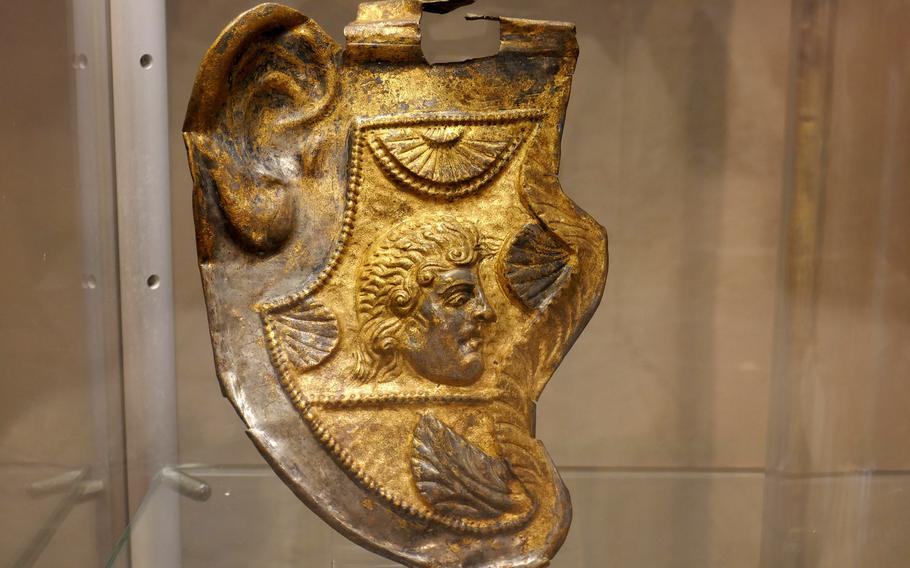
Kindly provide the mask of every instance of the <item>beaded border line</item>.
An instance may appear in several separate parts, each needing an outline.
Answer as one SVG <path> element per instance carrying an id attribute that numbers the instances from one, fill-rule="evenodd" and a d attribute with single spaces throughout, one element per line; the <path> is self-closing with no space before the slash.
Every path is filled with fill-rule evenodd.
<path id="1" fill-rule="evenodd" d="M 498 393 L 491 391 L 486 393 L 476 394 L 455 394 L 443 395 L 426 393 L 406 394 L 362 395 L 313 397 L 309 397 L 307 401 L 310 405 L 323 407 L 332 409 L 337 408 L 349 408 L 353 407 L 387 405 L 404 406 L 418 404 L 482 404 L 492 402 L 498 398 Z"/>

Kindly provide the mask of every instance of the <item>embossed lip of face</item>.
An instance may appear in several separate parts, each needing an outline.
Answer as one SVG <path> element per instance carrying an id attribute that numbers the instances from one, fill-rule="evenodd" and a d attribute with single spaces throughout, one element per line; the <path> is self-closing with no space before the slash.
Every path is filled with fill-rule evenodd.
<path id="1" fill-rule="evenodd" d="M 476 266 L 458 267 L 438 274 L 431 285 L 426 290 L 411 322 L 405 327 L 405 339 L 402 346 L 403 357 L 417 373 L 433 381 L 455 385 L 468 385 L 478 380 L 484 371 L 482 330 L 485 325 L 496 320 L 496 315 L 486 298 Z"/>

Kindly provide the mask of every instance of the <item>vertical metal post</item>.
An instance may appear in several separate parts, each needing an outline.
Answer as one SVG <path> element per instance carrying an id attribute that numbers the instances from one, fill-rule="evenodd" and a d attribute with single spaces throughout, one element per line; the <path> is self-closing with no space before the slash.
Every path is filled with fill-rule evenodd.
<path id="1" fill-rule="evenodd" d="M 108 8 L 106 0 L 70 0 L 75 96 L 76 154 L 78 158 L 78 183 L 81 207 L 81 230 L 83 245 L 83 288 L 86 318 L 85 342 L 91 389 L 94 461 L 88 474 L 92 483 L 98 483 L 103 489 L 96 498 L 97 514 L 97 546 L 100 554 L 108 554 L 126 526 L 127 516 L 125 477 L 119 292 L 118 287 L 116 202 L 114 193 L 110 43 L 108 24 Z"/>
<path id="2" fill-rule="evenodd" d="M 174 314 L 172 279 L 167 104 L 165 0 L 110 0 L 110 14 L 120 272 L 125 414 L 129 507 L 133 515 L 146 495 L 154 478 L 166 466 L 177 462 Z M 130 544 L 133 567 L 178 567 L 180 563 L 178 494 L 161 490 L 143 516 L 141 530 L 133 530 Z"/>

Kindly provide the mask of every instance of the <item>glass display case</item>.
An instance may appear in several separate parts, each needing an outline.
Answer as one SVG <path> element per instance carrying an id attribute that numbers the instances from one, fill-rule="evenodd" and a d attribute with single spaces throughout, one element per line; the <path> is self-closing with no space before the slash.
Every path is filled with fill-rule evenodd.
<path id="1" fill-rule="evenodd" d="M 553 567 L 670 568 L 903 568 L 910 555 L 910 230 L 910 4 L 902 0 L 693 0 L 685 2 L 481 0 L 451 15 L 424 15 L 424 52 L 434 62 L 495 54 L 499 41 L 496 21 L 463 21 L 466 11 L 576 22 L 581 52 L 565 127 L 560 178 L 565 192 L 609 230 L 611 266 L 602 306 L 550 383 L 538 407 L 538 431 L 572 493 L 574 523 Z M 223 27 L 255 0 L 181 0 L 130 2 L 40 0 L 0 5 L 0 103 L 0 223 L 4 317 L 0 347 L 0 566 L 277 567 L 376 568 L 397 565 L 347 542 L 299 501 L 263 461 L 218 387 L 197 264 L 191 201 L 192 184 L 180 132 L 198 62 Z M 286 3 L 314 19 L 340 42 L 358 0 L 294 0 Z"/>

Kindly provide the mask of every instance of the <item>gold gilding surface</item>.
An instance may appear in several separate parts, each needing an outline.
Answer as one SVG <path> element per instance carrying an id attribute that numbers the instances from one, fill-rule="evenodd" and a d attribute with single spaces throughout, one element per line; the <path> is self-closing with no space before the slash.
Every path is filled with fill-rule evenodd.
<path id="1" fill-rule="evenodd" d="M 606 232 L 564 195 L 557 179 L 561 130 L 577 53 L 573 25 L 501 18 L 502 42 L 498 56 L 430 66 L 421 53 L 419 21 L 423 10 L 446 11 L 466 2 L 396 0 L 364 4 L 346 32 L 347 46 L 343 51 L 313 21 L 286 7 L 264 4 L 240 16 L 224 31 L 203 60 L 183 128 L 193 177 L 198 249 L 219 378 L 261 452 L 299 497 L 331 524 L 357 542 L 409 566 L 545 566 L 562 543 L 572 517 L 568 493 L 534 432 L 536 399 L 599 303 L 607 274 Z"/>

